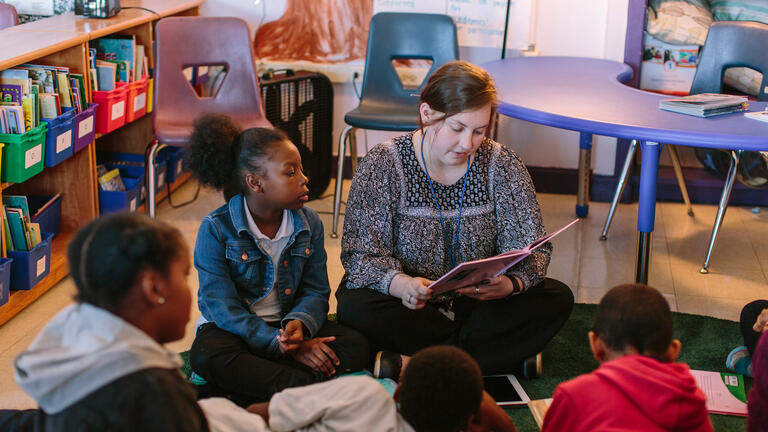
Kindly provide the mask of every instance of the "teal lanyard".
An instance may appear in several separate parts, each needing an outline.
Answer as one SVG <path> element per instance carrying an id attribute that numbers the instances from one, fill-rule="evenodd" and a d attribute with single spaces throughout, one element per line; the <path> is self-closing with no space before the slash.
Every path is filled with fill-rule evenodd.
<path id="1" fill-rule="evenodd" d="M 433 183 L 429 174 L 423 151 L 423 145 L 426 132 L 422 133 L 420 147 L 421 157 L 428 180 L 434 201 L 437 207 L 443 234 L 444 240 L 446 244 L 446 248 L 450 253 L 449 258 L 451 268 L 455 267 L 455 256 L 458 250 L 458 242 L 461 222 L 461 218 L 469 168 L 470 170 L 471 156 L 468 157 L 467 168 L 464 177 L 460 202 L 458 219 L 454 242 L 452 248 L 448 242 L 448 235 L 438 200 L 435 191 Z"/>

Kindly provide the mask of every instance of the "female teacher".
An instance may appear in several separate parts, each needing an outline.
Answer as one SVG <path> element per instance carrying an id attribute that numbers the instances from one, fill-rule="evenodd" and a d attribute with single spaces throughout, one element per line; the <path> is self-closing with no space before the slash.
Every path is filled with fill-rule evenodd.
<path id="1" fill-rule="evenodd" d="M 530 176 L 515 152 L 485 137 L 497 103 L 496 88 L 489 74 L 477 66 L 457 61 L 443 65 L 430 77 L 421 94 L 420 129 L 375 146 L 361 162 L 355 174 L 348 199 L 343 232 L 341 260 L 347 273 L 337 292 L 339 321 L 364 333 L 375 349 L 410 355 L 422 347 L 443 344 L 456 345 L 475 357 L 485 374 L 521 371 L 527 376 L 541 375 L 541 350 L 570 316 L 574 296 L 565 284 L 545 277 L 552 248 L 549 243 L 502 275 L 482 284 L 433 297 L 428 285 L 461 262 L 490 257 L 512 249 L 520 249 L 546 233 Z"/>

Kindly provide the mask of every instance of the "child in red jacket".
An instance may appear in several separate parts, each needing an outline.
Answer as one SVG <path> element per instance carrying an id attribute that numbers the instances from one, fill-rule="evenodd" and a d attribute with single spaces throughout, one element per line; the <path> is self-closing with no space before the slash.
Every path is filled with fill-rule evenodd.
<path id="1" fill-rule="evenodd" d="M 588 333 L 591 351 L 600 365 L 597 370 L 561 384 L 556 388 L 551 405 L 545 417 L 542 431 L 599 431 L 604 430 L 639 431 L 713 431 L 705 404 L 706 398 L 684 363 L 674 363 L 681 350 L 681 341 L 672 339 L 672 323 L 670 310 L 665 298 L 655 289 L 639 283 L 616 286 L 607 292 L 597 307 L 593 330 Z"/>

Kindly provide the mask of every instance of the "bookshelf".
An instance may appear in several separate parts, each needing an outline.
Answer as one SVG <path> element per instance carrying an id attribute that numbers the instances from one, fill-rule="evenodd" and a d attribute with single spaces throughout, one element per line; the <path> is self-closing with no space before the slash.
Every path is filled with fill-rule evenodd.
<path id="1" fill-rule="evenodd" d="M 0 194 L 54 195 L 61 192 L 62 202 L 60 232 L 53 241 L 49 275 L 29 291 L 11 291 L 9 302 L 0 307 L 0 325 L 6 322 L 69 274 L 66 259 L 66 249 L 69 241 L 80 227 L 98 216 L 98 191 L 96 173 L 96 151 L 103 148 L 142 154 L 153 135 L 151 116 L 147 115 L 104 136 L 99 136 L 85 148 L 54 167 L 46 167 L 42 172 L 22 183 L 0 183 Z M 0 71 L 25 63 L 65 66 L 75 73 L 82 73 L 88 81 L 88 41 L 111 34 L 136 35 L 137 42 L 152 48 L 154 22 L 161 17 L 174 15 L 191 16 L 198 15 L 203 0 L 122 0 L 122 7 L 146 7 L 158 14 L 140 9 L 124 9 L 117 16 L 106 19 L 92 19 L 76 16 L 72 13 L 52 17 L 0 31 Z M 182 175 L 170 188 L 175 191 L 190 175 Z M 153 50 L 147 49 L 149 64 L 153 64 Z M 158 200 L 164 199 L 166 190 L 158 195 Z M 128 140 L 138 135 L 142 140 Z"/>

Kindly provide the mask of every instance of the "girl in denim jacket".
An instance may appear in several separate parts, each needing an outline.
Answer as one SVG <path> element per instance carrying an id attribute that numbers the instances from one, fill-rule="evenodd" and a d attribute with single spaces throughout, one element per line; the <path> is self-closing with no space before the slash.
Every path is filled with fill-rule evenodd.
<path id="1" fill-rule="evenodd" d="M 299 151 L 283 132 L 271 129 L 254 128 L 241 131 L 230 118 L 220 115 L 206 115 L 197 120 L 190 141 L 189 160 L 192 171 L 201 183 L 223 190 L 229 202 L 206 216 L 199 229 L 194 254 L 194 264 L 199 276 L 198 304 L 201 314 L 190 355 L 192 369 L 216 391 L 221 391 L 241 404 L 268 400 L 274 393 L 286 388 L 318 382 L 338 374 L 359 370 L 366 366 L 369 355 L 367 341 L 356 331 L 326 320 L 330 290 L 327 274 L 323 226 L 318 214 L 303 205 L 308 199 L 307 178 L 304 174 Z"/>

